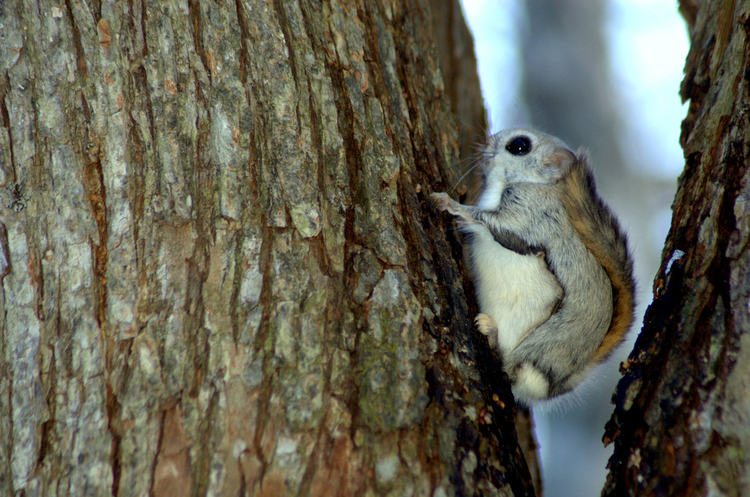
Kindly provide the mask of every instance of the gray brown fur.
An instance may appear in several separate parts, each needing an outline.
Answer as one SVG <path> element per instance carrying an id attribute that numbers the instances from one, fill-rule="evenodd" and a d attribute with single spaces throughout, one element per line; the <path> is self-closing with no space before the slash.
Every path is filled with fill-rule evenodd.
<path id="1" fill-rule="evenodd" d="M 442 194 L 432 194 L 439 208 L 459 217 L 461 230 L 473 234 L 468 243 L 482 313 L 477 319 L 479 328 L 499 350 L 519 401 L 527 404 L 566 393 L 575 387 L 620 343 L 632 321 L 634 287 L 631 261 L 625 237 L 611 212 L 598 196 L 584 154 L 573 155 L 559 140 L 534 131 L 516 129 L 500 132 L 488 141 L 484 169 L 486 185 L 478 207 L 461 205 Z M 532 144 L 531 151 L 523 155 L 511 154 L 507 147 L 518 136 L 527 138 Z M 539 301 L 534 301 L 538 290 L 545 294 Z M 508 319 L 520 322 L 519 326 L 503 321 Z M 498 257 L 486 258 L 488 249 Z M 501 299 L 511 299 L 515 303 L 510 306 Z M 489 283 L 498 288 L 485 288 Z"/>
<path id="2" fill-rule="evenodd" d="M 602 266 L 612 282 L 613 292 L 613 315 L 609 330 L 593 359 L 598 363 L 606 359 L 623 340 L 634 319 L 635 302 L 634 297 L 636 288 L 633 272 L 633 263 L 627 245 L 627 239 L 612 211 L 608 207 L 597 195 L 593 173 L 588 167 L 586 154 L 579 151 L 578 159 L 563 181 L 562 201 L 571 222 L 584 243 Z"/>

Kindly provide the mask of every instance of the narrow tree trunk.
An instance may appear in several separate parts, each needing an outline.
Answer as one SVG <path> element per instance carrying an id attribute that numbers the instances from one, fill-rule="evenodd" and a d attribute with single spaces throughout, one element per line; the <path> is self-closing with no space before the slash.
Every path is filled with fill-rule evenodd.
<path id="1" fill-rule="evenodd" d="M 690 22 L 691 42 L 681 93 L 691 103 L 681 137 L 686 163 L 674 204 L 672 225 L 663 253 L 662 265 L 654 285 L 654 300 L 647 313 L 643 330 L 627 363 L 616 396 L 616 409 L 604 439 L 616 442 L 604 495 L 717 495 L 738 496 L 750 494 L 750 400 L 747 386 L 750 379 L 750 244 L 750 168 L 750 127 L 746 109 L 750 103 L 748 34 L 750 2 L 697 1 L 683 1 L 681 9 Z"/>
<path id="2" fill-rule="evenodd" d="M 533 494 L 529 472 L 516 438 L 512 397 L 483 341 L 471 325 L 474 314 L 457 238 L 427 200 L 427 193 L 455 185 L 459 129 L 446 98 L 433 39 L 428 5 L 418 0 L 375 2 L 256 1 L 188 2 L 12 2 L 0 8 L 0 283 L 0 494 L 51 495 L 486 495 Z"/>
<path id="3" fill-rule="evenodd" d="M 461 173 L 461 180 L 454 186 L 456 195 L 462 195 L 465 199 L 464 203 L 474 203 L 481 190 L 479 170 L 475 169 L 477 146 L 482 144 L 487 136 L 487 122 L 477 69 L 474 41 L 463 17 L 460 0 L 430 0 L 432 21 L 443 80 L 446 94 L 460 123 L 460 168 L 455 168 Z M 516 426 L 520 446 L 526 458 L 537 495 L 542 495 L 542 479 L 532 418 L 529 409 L 519 409 L 516 413 Z M 469 299 L 473 304 L 473 296 L 469 295 Z"/>

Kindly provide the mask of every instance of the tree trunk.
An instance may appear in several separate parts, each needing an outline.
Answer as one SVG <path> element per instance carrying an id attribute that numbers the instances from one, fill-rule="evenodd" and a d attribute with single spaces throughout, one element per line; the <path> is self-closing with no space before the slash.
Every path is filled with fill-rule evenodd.
<path id="1" fill-rule="evenodd" d="M 750 171 L 749 167 L 750 127 L 746 110 L 750 103 L 748 33 L 750 22 L 750 1 L 735 1 L 682 1 L 681 9 L 690 23 L 691 42 L 681 94 L 691 104 L 683 126 L 681 140 L 686 160 L 673 210 L 673 220 L 654 287 L 654 300 L 646 315 L 644 326 L 629 360 L 622 366 L 626 373 L 617 388 L 615 412 L 606 430 L 605 441 L 616 441 L 604 495 L 718 495 L 737 496 L 750 494 L 750 397 L 747 390 L 750 379 L 750 243 Z"/>
<path id="2" fill-rule="evenodd" d="M 455 186 L 460 135 L 442 82 L 427 4 L 418 0 L 372 2 L 258 1 L 188 2 L 11 2 L 0 5 L 0 196 L 0 495 L 38 495 L 532 495 L 529 472 L 516 437 L 512 396 L 484 341 L 471 325 L 476 310 L 451 221 L 438 215 L 427 200 L 428 193 Z"/>

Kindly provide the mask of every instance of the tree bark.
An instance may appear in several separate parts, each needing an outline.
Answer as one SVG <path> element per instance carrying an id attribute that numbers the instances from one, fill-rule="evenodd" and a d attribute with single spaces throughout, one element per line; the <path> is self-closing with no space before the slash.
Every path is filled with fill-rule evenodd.
<path id="1" fill-rule="evenodd" d="M 750 6 L 748 1 L 725 2 L 708 0 L 682 2 L 681 10 L 690 23 L 691 45 L 681 91 L 684 100 L 690 100 L 688 115 L 683 124 L 681 140 L 686 160 L 674 205 L 671 229 L 663 252 L 661 268 L 654 284 L 654 300 L 646 314 L 644 326 L 629 360 L 623 366 L 625 374 L 617 389 L 615 413 L 608 425 L 605 442 L 616 442 L 604 495 L 749 495 L 750 489 L 750 398 L 747 387 L 750 376 L 750 247 L 749 164 L 750 130 L 746 109 L 750 103 L 748 33 Z"/>
<path id="2" fill-rule="evenodd" d="M 461 5 L 458 0 L 430 0 L 435 38 L 446 94 L 460 123 L 460 158 L 465 162 L 477 152 L 476 146 L 487 138 L 487 122 L 477 68 L 477 63 L 472 36 L 463 17 Z M 480 175 L 474 175 L 464 178 L 469 183 Z"/>
<path id="3" fill-rule="evenodd" d="M 427 200 L 428 193 L 455 186 L 460 135 L 443 85 L 427 4 L 419 0 L 341 2 L 304 0 L 188 2 L 13 2 L 0 5 L 0 196 L 0 495 L 529 495 L 534 489 L 514 428 L 514 402 L 499 368 L 471 321 L 476 312 L 452 221 L 438 215 Z"/>

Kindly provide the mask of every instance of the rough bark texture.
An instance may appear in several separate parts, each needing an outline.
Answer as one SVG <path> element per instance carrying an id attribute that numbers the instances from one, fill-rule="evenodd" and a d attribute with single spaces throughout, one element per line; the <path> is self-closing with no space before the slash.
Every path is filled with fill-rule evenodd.
<path id="1" fill-rule="evenodd" d="M 430 0 L 433 27 L 445 92 L 459 121 L 460 143 L 460 167 L 455 163 L 452 168 L 460 173 L 460 182 L 450 185 L 457 195 L 464 195 L 464 203 L 473 203 L 480 192 L 481 177 L 478 169 L 474 169 L 477 150 L 487 137 L 487 122 L 477 69 L 477 64 L 472 35 L 465 22 L 459 0 Z M 516 413 L 516 427 L 519 437 L 519 443 L 528 463 L 534 487 L 538 495 L 542 495 L 542 479 L 532 418 L 529 409 L 519 409 Z"/>
<path id="2" fill-rule="evenodd" d="M 691 26 L 691 42 L 681 94 L 691 102 L 681 137 L 686 163 L 674 204 L 672 226 L 663 253 L 662 266 L 654 284 L 654 300 L 647 313 L 643 330 L 627 363 L 615 397 L 616 409 L 604 439 L 616 442 L 604 495 L 718 495 L 737 496 L 750 494 L 750 295 L 750 126 L 747 110 L 750 99 L 750 1 L 708 1 L 686 2 L 683 11 L 696 13 Z"/>
<path id="3" fill-rule="evenodd" d="M 0 494 L 51 495 L 532 495 L 529 472 L 515 434 L 513 400 L 489 351 L 471 324 L 460 245 L 449 219 L 438 216 L 426 199 L 429 192 L 455 185 L 459 129 L 447 102 L 432 36 L 429 7 L 419 0 L 346 2 L 305 0 L 190 2 L 13 2 L 0 4 L 0 404 Z"/>
<path id="4" fill-rule="evenodd" d="M 477 69 L 473 38 L 463 18 L 460 2 L 456 0 L 430 0 L 435 37 L 446 94 L 450 100 L 453 110 L 460 122 L 460 156 L 463 161 L 472 156 L 477 150 L 476 146 L 487 138 L 487 122 Z M 466 178 L 470 181 L 480 176 L 475 175 Z"/>

